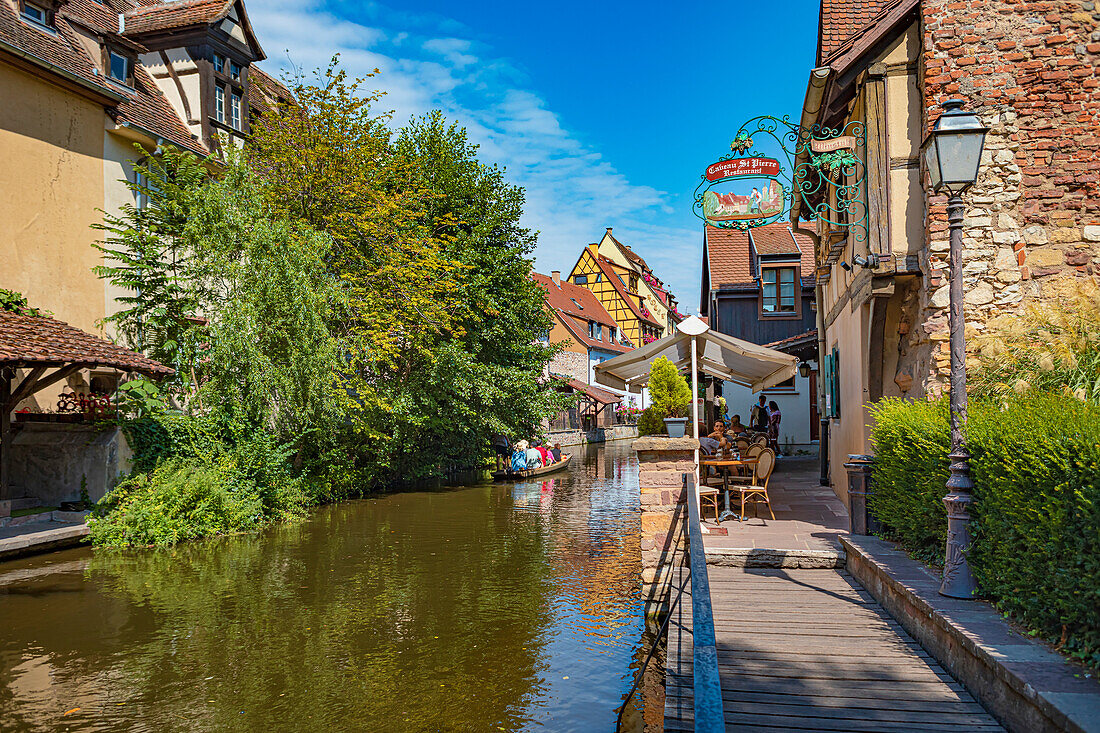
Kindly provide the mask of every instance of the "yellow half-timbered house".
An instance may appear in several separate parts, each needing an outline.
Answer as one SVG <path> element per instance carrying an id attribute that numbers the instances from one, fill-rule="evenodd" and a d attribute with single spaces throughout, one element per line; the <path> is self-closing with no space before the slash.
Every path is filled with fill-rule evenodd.
<path id="1" fill-rule="evenodd" d="M 590 244 L 582 252 L 569 277 L 571 283 L 590 289 L 619 326 L 634 348 L 665 335 L 668 323 L 662 323 L 647 305 L 645 296 L 639 292 L 639 275 L 634 269 L 615 262 L 599 253 L 599 244 Z"/>

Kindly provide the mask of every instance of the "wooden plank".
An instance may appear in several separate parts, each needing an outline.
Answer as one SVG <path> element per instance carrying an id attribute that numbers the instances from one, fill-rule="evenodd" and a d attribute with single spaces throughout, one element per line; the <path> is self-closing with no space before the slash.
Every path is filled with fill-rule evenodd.
<path id="1" fill-rule="evenodd" d="M 905 680 L 870 684 L 866 681 L 850 680 L 802 680 L 777 678 L 767 679 L 726 674 L 721 676 L 723 688 L 744 693 L 769 692 L 776 694 L 814 694 L 888 700 L 904 699 L 913 700 L 954 700 L 973 701 L 967 691 L 958 683 L 940 683 Z M 684 685 L 690 677 L 670 673 L 666 684 L 671 687 Z"/>
<path id="2" fill-rule="evenodd" d="M 762 704 L 790 704 L 795 700 L 799 704 L 810 704 L 822 707 L 833 707 L 851 709 L 879 709 L 933 712 L 943 710 L 980 714 L 984 714 L 986 710 L 978 703 L 971 700 L 942 698 L 928 699 L 872 698 L 838 694 L 789 694 L 761 691 L 723 690 L 723 699 L 735 702 L 747 699 Z M 692 695 L 689 687 L 678 687 L 673 685 L 666 688 L 666 694 L 671 693 L 680 697 Z"/>

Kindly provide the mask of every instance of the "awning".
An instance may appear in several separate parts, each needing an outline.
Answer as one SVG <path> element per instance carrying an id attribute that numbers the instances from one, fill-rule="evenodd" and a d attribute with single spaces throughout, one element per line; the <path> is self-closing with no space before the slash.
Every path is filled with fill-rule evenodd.
<path id="1" fill-rule="evenodd" d="M 651 361 L 664 356 L 681 370 L 690 370 L 692 361 L 692 341 L 696 342 L 698 370 L 715 378 L 749 387 L 754 391 L 766 389 L 794 377 L 797 371 L 798 358 L 794 356 L 714 331 L 698 318 L 693 316 L 681 323 L 674 334 L 660 339 L 628 353 L 603 362 L 595 367 L 595 382 L 617 389 L 638 392 L 647 384 Z"/>
<path id="2" fill-rule="evenodd" d="M 594 400 L 602 404 L 613 404 L 621 401 L 621 397 L 611 392 L 586 384 L 575 379 L 570 379 L 568 383 L 577 391 L 582 393 Z"/>

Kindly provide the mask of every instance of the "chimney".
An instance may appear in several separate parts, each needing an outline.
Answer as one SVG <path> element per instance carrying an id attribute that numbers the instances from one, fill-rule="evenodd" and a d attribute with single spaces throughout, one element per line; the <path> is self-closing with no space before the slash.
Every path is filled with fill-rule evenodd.
<path id="1" fill-rule="evenodd" d="M 561 272 L 556 270 L 551 273 L 553 281 L 556 287 L 561 287 Z"/>
<path id="2" fill-rule="evenodd" d="M 611 227 L 607 227 L 606 230 L 607 234 L 610 235 L 612 234 L 613 228 Z"/>

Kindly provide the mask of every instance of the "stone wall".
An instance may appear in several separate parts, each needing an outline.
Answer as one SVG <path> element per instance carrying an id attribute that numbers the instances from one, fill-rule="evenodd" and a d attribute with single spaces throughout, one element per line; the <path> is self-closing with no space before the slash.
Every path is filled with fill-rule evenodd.
<path id="1" fill-rule="evenodd" d="M 549 371 L 554 374 L 571 377 L 587 384 L 589 380 L 589 364 L 587 354 L 568 351 L 561 351 L 550 360 Z"/>
<path id="2" fill-rule="evenodd" d="M 1070 278 L 1095 276 L 1100 268 L 1100 78 L 1100 15 L 1093 1 L 1011 2 L 1004 0 L 927 0 L 922 4 L 923 38 L 922 72 L 925 132 L 932 127 L 942 100 L 962 97 L 990 128 L 978 183 L 968 192 L 963 254 L 968 345 L 973 354 L 976 337 L 992 325 L 996 316 L 1014 313 L 1034 301 L 1054 297 Z M 912 371 L 928 394 L 937 395 L 946 385 L 949 365 L 946 197 L 928 194 L 927 259 L 923 285 L 909 301 L 903 316 L 903 348 L 929 365 Z"/>
<path id="3" fill-rule="evenodd" d="M 11 490 L 14 497 L 34 497 L 42 506 L 57 506 L 63 501 L 78 501 L 81 497 L 81 486 L 83 482 L 92 501 L 97 501 L 116 485 L 120 476 L 131 469 L 132 452 L 122 431 L 117 428 L 101 430 L 89 425 L 28 422 L 20 428 L 12 441 Z"/>
<path id="4" fill-rule="evenodd" d="M 649 436 L 634 441 L 633 447 L 638 456 L 641 515 L 640 539 L 643 594 L 646 600 L 646 615 L 658 615 L 666 608 L 669 573 L 674 563 L 681 563 L 684 540 L 681 523 L 685 521 L 687 508 L 683 494 L 682 474 L 694 472 L 694 456 L 699 442 L 692 438 L 670 438 L 662 436 Z"/>

